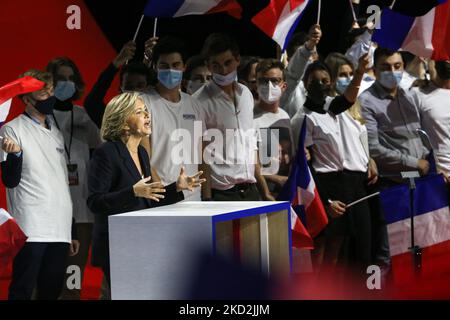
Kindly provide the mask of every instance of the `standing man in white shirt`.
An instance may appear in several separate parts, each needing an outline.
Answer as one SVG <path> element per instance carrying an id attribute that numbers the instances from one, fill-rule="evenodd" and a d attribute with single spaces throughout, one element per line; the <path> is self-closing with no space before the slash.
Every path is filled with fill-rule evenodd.
<path id="1" fill-rule="evenodd" d="M 57 299 L 62 289 L 68 252 L 73 255 L 77 253 L 79 245 L 78 241 L 72 241 L 71 231 L 72 221 L 72 204 L 68 181 L 68 174 L 64 152 L 64 138 L 48 115 L 52 114 L 56 99 L 53 95 L 52 75 L 36 70 L 30 70 L 23 75 L 30 76 L 44 82 L 46 86 L 41 90 L 26 94 L 21 97 L 26 106 L 24 113 L 5 125 L 0 130 L 0 135 L 4 138 L 0 154 L 3 169 L 5 165 L 11 170 L 2 170 L 2 180 L 7 189 L 8 209 L 28 238 L 26 243 L 14 259 L 12 281 L 9 288 L 9 300 L 30 300 L 35 287 L 38 299 L 53 300 Z"/>
<path id="2" fill-rule="evenodd" d="M 259 153 L 261 164 L 261 171 L 271 191 L 277 193 L 281 191 L 281 187 L 286 183 L 290 170 L 291 159 L 293 155 L 293 142 L 292 133 L 289 116 L 287 112 L 280 108 L 280 98 L 286 88 L 284 70 L 284 66 L 278 59 L 266 59 L 259 62 L 256 71 L 257 90 L 260 98 L 254 109 L 254 122 L 260 136 Z"/>
<path id="3" fill-rule="evenodd" d="M 185 68 L 186 55 L 184 46 L 181 40 L 173 37 L 166 37 L 158 41 L 153 49 L 153 62 L 156 69 L 158 82 L 153 90 L 143 96 L 145 103 L 153 118 L 152 125 L 150 161 L 154 180 L 160 179 L 165 186 L 177 182 L 182 166 L 184 166 L 186 174 L 190 176 L 197 174 L 198 166 L 201 161 L 201 140 L 203 125 L 199 110 L 199 103 L 188 94 L 180 90 Z M 201 189 L 197 189 L 191 192 L 184 190 L 184 199 L 192 201 L 201 201 Z"/>
<path id="4" fill-rule="evenodd" d="M 235 41 L 225 34 L 211 34 L 206 40 L 202 52 L 207 61 L 208 67 L 212 73 L 212 80 L 193 95 L 200 103 L 208 134 L 203 138 L 212 142 L 206 148 L 204 154 L 207 159 L 206 177 L 207 181 L 204 185 L 203 196 L 205 200 L 211 199 L 218 201 L 259 201 L 261 197 L 265 200 L 274 200 L 261 173 L 257 150 L 256 133 L 253 121 L 253 112 L 254 102 L 252 94 L 248 88 L 237 82 L 237 71 L 240 61 L 239 49 Z"/>

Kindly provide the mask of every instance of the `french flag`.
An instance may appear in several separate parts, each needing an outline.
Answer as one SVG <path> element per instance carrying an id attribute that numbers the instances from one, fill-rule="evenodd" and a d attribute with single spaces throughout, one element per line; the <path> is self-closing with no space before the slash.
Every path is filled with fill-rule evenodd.
<path id="1" fill-rule="evenodd" d="M 428 58 L 435 60 L 450 60 L 450 3 L 446 0 L 436 0 L 437 6 L 433 8 L 424 15 L 418 17 L 406 15 L 388 8 L 383 9 L 380 24 L 380 28 L 375 31 L 372 38 L 379 46 L 395 50 L 401 50 L 408 51 L 418 56 Z"/>
<path id="2" fill-rule="evenodd" d="M 306 121 L 304 120 L 301 129 L 297 154 L 287 181 L 277 199 L 279 201 L 290 201 L 295 211 L 291 210 L 292 225 L 293 233 L 293 246 L 299 248 L 314 248 L 312 239 L 322 231 L 328 223 L 328 218 L 317 190 L 306 159 L 304 143 L 306 134 Z"/>
<path id="3" fill-rule="evenodd" d="M 272 38 L 284 50 L 296 27 L 301 18 L 302 14 L 307 6 L 312 0 L 270 0 L 269 4 L 252 18 L 252 22 L 268 36 Z"/>
<path id="4" fill-rule="evenodd" d="M 23 246 L 27 240 L 27 236 L 23 232 L 16 222 L 8 212 L 1 208 L 0 209 L 0 265 L 4 266 L 7 264 L 9 259 L 13 259 Z"/>
<path id="5" fill-rule="evenodd" d="M 444 253 L 450 254 L 450 216 L 447 187 L 444 178 L 440 175 L 434 174 L 416 180 L 416 188 L 414 191 L 414 233 L 415 245 L 420 246 L 423 250 L 423 262 L 424 266 L 429 263 L 447 265 L 446 261 L 427 260 L 433 250 L 439 249 L 442 257 Z M 411 234 L 410 191 L 407 185 L 400 185 L 381 191 L 380 196 L 381 204 L 387 224 L 390 250 L 394 273 L 401 277 L 407 272 L 411 265 L 411 262 L 405 265 L 404 261 L 410 259 Z"/>
<path id="6" fill-rule="evenodd" d="M 12 98 L 18 95 L 36 91 L 41 89 L 45 86 L 44 82 L 38 80 L 29 76 L 27 76 L 9 83 L 1 87 L 0 88 L 0 127 L 3 125 L 7 118 L 11 107 Z"/>
<path id="7" fill-rule="evenodd" d="M 230 15 L 238 19 L 240 19 L 242 15 L 242 8 L 236 0 L 159 0 L 150 0 L 147 4 L 144 10 L 144 15 L 148 17 L 152 17 L 156 18 L 160 17 L 165 18 L 172 18 L 188 15 L 199 15 L 223 12 L 226 12 Z"/>

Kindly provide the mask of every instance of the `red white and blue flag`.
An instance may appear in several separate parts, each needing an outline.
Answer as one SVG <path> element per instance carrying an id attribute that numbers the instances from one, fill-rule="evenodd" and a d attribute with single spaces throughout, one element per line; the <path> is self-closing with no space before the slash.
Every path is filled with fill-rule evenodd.
<path id="1" fill-rule="evenodd" d="M 439 260 L 440 257 L 447 257 L 450 252 L 450 216 L 447 187 L 444 178 L 440 175 L 434 174 L 416 180 L 416 188 L 414 192 L 414 239 L 415 244 L 423 249 L 423 264 L 428 265 L 432 264 L 435 266 L 448 264 L 445 258 L 445 261 Z M 394 275 L 397 278 L 402 278 L 409 270 L 410 264 L 411 230 L 410 195 L 410 191 L 407 185 L 400 185 L 381 191 L 380 196 L 381 204 L 387 224 L 390 250 L 392 260 Z M 430 253 L 440 251 L 437 257 Z M 429 261 L 427 257 L 434 258 Z"/>
<path id="2" fill-rule="evenodd" d="M 1 208 L 0 209 L 0 265 L 5 265 L 9 260 L 14 258 L 26 242 L 27 238 L 17 223 L 11 216 L 8 212 Z"/>
<path id="3" fill-rule="evenodd" d="M 272 38 L 284 50 L 289 41 L 305 9 L 312 0 L 270 0 L 269 4 L 252 18 L 252 22 L 268 36 Z"/>
<path id="4" fill-rule="evenodd" d="M 199 15 L 223 12 L 226 12 L 230 15 L 238 19 L 240 19 L 242 15 L 242 8 L 236 0 L 159 0 L 150 0 L 144 10 L 144 16 L 158 18 L 160 17 L 165 18 L 173 18 L 188 15 Z"/>
<path id="5" fill-rule="evenodd" d="M 45 86 L 44 82 L 38 80 L 29 76 L 27 76 L 9 83 L 1 87 L 0 88 L 0 127 L 3 125 L 7 118 L 10 110 L 12 100 L 15 96 L 39 90 Z"/>
<path id="6" fill-rule="evenodd" d="M 304 120 L 301 129 L 297 154 L 287 181 L 277 199 L 279 201 L 290 201 L 295 212 L 291 212 L 293 234 L 292 238 L 294 247 L 303 248 L 314 248 L 312 239 L 322 231 L 328 223 L 328 218 L 307 163 L 305 152 L 306 121 Z"/>
<path id="7" fill-rule="evenodd" d="M 379 46 L 395 50 L 401 50 L 408 51 L 418 56 L 428 58 L 435 60 L 450 60 L 450 2 L 446 0 L 436 0 L 437 6 L 433 8 L 424 15 L 416 17 L 404 14 L 392 9 L 386 8 L 382 12 L 380 24 L 380 28 L 375 31 L 372 38 Z"/>

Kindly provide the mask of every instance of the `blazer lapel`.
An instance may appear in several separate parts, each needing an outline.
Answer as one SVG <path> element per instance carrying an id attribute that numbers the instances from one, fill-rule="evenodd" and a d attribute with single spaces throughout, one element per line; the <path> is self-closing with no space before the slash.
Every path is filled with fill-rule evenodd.
<path id="1" fill-rule="evenodd" d="M 139 157 L 144 176 L 145 178 L 150 176 L 151 174 L 150 163 L 149 158 L 147 152 L 144 147 L 139 146 L 138 149 Z M 145 200 L 147 203 L 148 207 L 152 207 L 151 200 L 145 198 Z M 151 180 L 150 183 L 152 182 Z"/>
<path id="2" fill-rule="evenodd" d="M 130 154 L 125 145 L 122 141 L 116 141 L 115 143 L 118 149 L 120 155 L 123 161 L 124 165 L 132 176 L 133 177 L 137 180 L 141 180 L 141 177 L 137 168 L 132 159 Z"/>

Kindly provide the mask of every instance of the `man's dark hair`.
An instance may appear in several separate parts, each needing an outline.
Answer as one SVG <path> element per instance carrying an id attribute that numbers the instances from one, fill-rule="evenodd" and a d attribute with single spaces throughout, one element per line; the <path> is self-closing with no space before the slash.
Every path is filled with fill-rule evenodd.
<path id="1" fill-rule="evenodd" d="M 244 56 L 246 57 L 241 57 L 241 61 L 237 71 L 238 75 L 238 79 L 241 80 L 248 81 L 248 80 L 252 67 L 253 64 L 258 63 L 261 59 L 255 56 Z"/>
<path id="2" fill-rule="evenodd" d="M 263 74 L 265 73 L 271 69 L 276 68 L 281 70 L 282 72 L 282 77 L 284 81 L 285 79 L 285 71 L 284 73 L 285 68 L 283 63 L 276 59 L 265 59 L 261 61 L 260 61 L 257 66 L 256 71 L 257 75 L 259 73 Z"/>
<path id="3" fill-rule="evenodd" d="M 152 83 L 152 78 L 149 67 L 145 64 L 141 62 L 137 61 L 136 61 L 128 63 L 121 68 L 119 76 L 120 78 L 120 83 L 121 85 L 125 74 L 133 74 L 142 75 L 146 77 L 147 86 L 148 85 Z"/>
<path id="4" fill-rule="evenodd" d="M 376 68 L 380 59 L 383 57 L 389 57 L 400 52 L 386 48 L 379 47 L 375 50 L 374 55 L 374 67 Z"/>
<path id="5" fill-rule="evenodd" d="M 153 50 L 153 57 L 152 55 L 153 64 L 156 65 L 161 55 L 176 53 L 180 53 L 183 63 L 186 63 L 187 56 L 185 44 L 183 40 L 179 38 L 172 36 L 166 36 L 158 41 L 155 46 Z"/>
<path id="6" fill-rule="evenodd" d="M 73 71 L 73 79 L 70 80 L 75 83 L 76 91 L 73 97 L 73 100 L 77 100 L 81 98 L 84 92 L 85 88 L 85 83 L 77 66 L 72 60 L 67 57 L 59 57 L 54 59 L 49 62 L 46 68 L 47 72 L 51 73 L 54 81 L 54 86 L 56 86 L 58 80 L 58 72 L 59 68 L 63 66 L 70 67 Z"/>
<path id="7" fill-rule="evenodd" d="M 331 72 L 327 65 L 319 61 L 315 61 L 309 65 L 305 71 L 303 78 L 303 81 L 306 83 L 308 81 L 309 77 L 313 72 L 318 71 L 326 71 L 329 75 L 331 80 Z"/>
<path id="8" fill-rule="evenodd" d="M 205 58 L 200 55 L 196 55 L 189 58 L 186 63 L 186 68 L 184 73 L 183 74 L 183 78 L 187 80 L 189 80 L 191 77 L 193 70 L 194 70 L 199 67 L 207 67 Z"/>
<path id="9" fill-rule="evenodd" d="M 234 57 L 239 57 L 239 48 L 236 41 L 233 38 L 226 34 L 220 33 L 214 33 L 209 35 L 205 41 L 202 49 L 201 54 L 207 59 L 213 56 L 215 56 L 230 50 Z"/>

